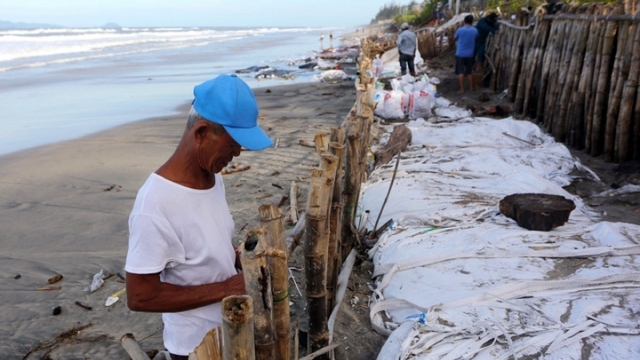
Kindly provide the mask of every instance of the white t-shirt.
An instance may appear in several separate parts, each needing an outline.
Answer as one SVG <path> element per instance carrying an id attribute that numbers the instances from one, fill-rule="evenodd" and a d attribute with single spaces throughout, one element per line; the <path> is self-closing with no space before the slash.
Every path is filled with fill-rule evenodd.
<path id="1" fill-rule="evenodd" d="M 139 191 L 129 219 L 130 238 L 125 270 L 130 273 L 141 274 L 160 273 L 161 282 L 179 285 L 198 285 L 223 281 L 236 274 L 235 265 L 235 254 L 231 241 L 234 229 L 234 223 L 226 202 L 224 185 L 220 174 L 215 175 L 215 187 L 205 190 L 197 190 L 182 186 L 153 173 Z M 170 313 L 163 313 L 164 331 L 164 344 L 168 351 L 177 355 L 188 355 L 202 340 L 204 336 L 210 329 L 222 325 L 221 304 L 216 303 L 210 305 L 182 312 Z"/>

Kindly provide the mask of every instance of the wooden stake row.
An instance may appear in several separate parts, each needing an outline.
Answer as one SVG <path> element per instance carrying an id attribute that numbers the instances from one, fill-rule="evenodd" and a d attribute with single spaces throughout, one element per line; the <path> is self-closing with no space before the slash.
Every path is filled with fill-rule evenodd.
<path id="1" fill-rule="evenodd" d="M 603 156 L 606 162 L 620 162 L 640 158 L 640 92 L 637 87 L 640 82 L 640 20 L 640 11 L 632 15 L 623 13 L 637 8 L 626 6 L 586 5 L 568 8 L 567 13 L 555 16 L 542 16 L 535 19 L 536 24 L 534 28 L 502 26 L 499 34 L 488 41 L 487 56 L 495 68 L 490 85 L 494 92 L 507 91 L 507 100 L 514 102 L 514 111 L 529 117 L 541 125 L 559 141 L 596 156 Z M 519 21 L 525 25 L 530 21 L 528 16 L 519 16 Z"/>

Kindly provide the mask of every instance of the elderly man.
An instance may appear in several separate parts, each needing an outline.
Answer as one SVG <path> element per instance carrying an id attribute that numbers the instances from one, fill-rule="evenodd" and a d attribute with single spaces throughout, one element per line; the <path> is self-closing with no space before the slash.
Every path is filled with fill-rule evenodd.
<path id="1" fill-rule="evenodd" d="M 406 75 L 407 65 L 411 76 L 416 76 L 414 65 L 414 60 L 416 49 L 417 40 L 415 34 L 409 30 L 409 25 L 405 21 L 401 26 L 399 35 L 397 41 L 397 45 L 399 52 L 399 59 L 401 70 L 402 75 Z"/>
<path id="2" fill-rule="evenodd" d="M 234 226 L 225 197 L 225 190 L 220 171 L 241 153 L 241 146 L 251 150 L 260 150 L 272 145 L 272 140 L 257 126 L 258 108 L 253 93 L 246 83 L 235 76 L 222 75 L 194 87 L 195 96 L 184 133 L 173 155 L 155 172 L 151 174 L 139 191 L 129 219 L 130 238 L 125 268 L 128 306 L 132 311 L 161 312 L 164 324 L 164 344 L 174 360 L 186 359 L 210 329 L 222 325 L 220 301 L 227 296 L 245 294 L 244 277 L 235 270 L 240 267 L 239 259 L 231 243 Z"/>

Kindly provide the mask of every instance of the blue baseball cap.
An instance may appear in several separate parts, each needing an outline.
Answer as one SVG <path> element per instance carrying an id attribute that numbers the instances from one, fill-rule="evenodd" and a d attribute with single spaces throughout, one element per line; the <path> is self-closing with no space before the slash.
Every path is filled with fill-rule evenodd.
<path id="1" fill-rule="evenodd" d="M 209 121 L 222 125 L 232 138 L 243 147 L 250 150 L 261 150 L 272 145 L 272 141 L 264 131 L 257 125 L 258 107 L 253 92 L 246 83 L 234 74 L 228 75 L 223 74 L 194 87 L 194 99 L 192 105 L 199 115 Z"/>

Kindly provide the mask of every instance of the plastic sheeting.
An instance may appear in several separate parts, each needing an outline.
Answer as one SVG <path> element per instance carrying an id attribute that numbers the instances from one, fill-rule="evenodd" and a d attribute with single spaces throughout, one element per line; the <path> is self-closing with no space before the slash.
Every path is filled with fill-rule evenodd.
<path id="1" fill-rule="evenodd" d="M 570 174 L 575 170 L 596 180 L 597 176 L 573 157 L 565 146 L 556 142 L 529 121 L 464 117 L 466 110 L 454 107 L 445 99 L 438 98 L 435 114 L 456 118 L 449 122 L 430 122 L 420 119 L 406 123 L 412 132 L 411 148 L 402 154 L 394 185 L 378 223 L 393 219 L 392 228 L 384 234 L 370 253 L 375 266 L 375 290 L 370 302 L 372 326 L 380 333 L 391 334 L 377 359 L 510 359 L 528 356 L 549 359 L 623 359 L 640 358 L 640 331 L 637 327 L 640 307 L 640 226 L 598 221 L 599 214 L 586 207 L 582 200 L 562 189 L 576 178 Z M 549 232 L 529 231 L 499 213 L 498 202 L 507 195 L 526 192 L 545 193 L 563 196 L 574 201 L 576 207 L 566 224 Z M 393 175 L 393 162 L 374 171 L 362 191 L 360 209 L 371 211 L 365 227 L 371 229 L 376 221 Z"/>

